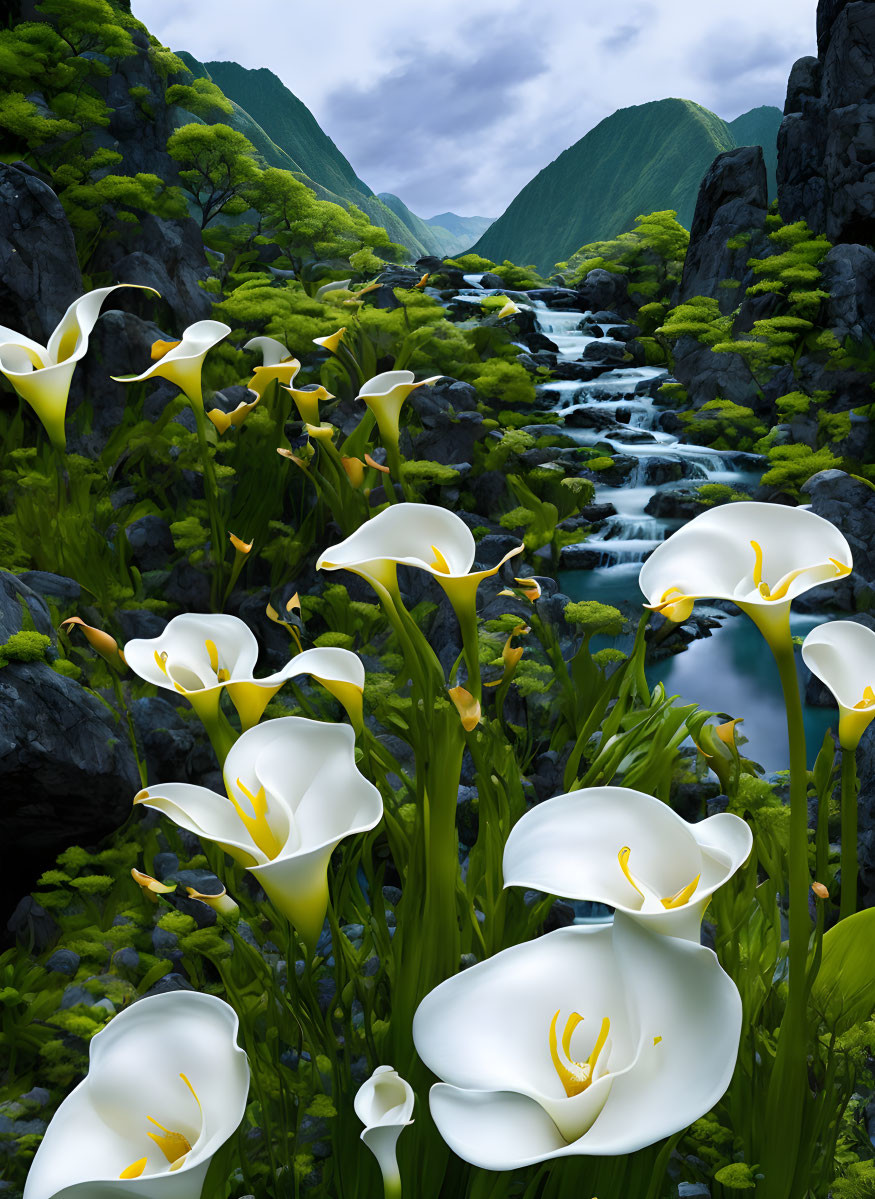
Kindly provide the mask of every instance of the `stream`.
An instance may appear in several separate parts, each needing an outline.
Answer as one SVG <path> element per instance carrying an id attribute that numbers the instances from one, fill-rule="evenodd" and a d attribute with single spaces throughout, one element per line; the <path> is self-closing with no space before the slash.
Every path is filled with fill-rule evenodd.
<path id="1" fill-rule="evenodd" d="M 668 376 L 666 368 L 623 366 L 605 370 L 618 343 L 610 336 L 613 325 L 599 322 L 600 338 L 580 329 L 591 313 L 553 309 L 523 293 L 511 293 L 516 302 L 533 309 L 538 329 L 557 346 L 556 365 L 580 362 L 585 349 L 595 342 L 606 349 L 601 365 L 590 349 L 585 362 L 604 371 L 591 380 L 554 380 L 538 386 L 542 409 L 551 408 L 566 417 L 563 431 L 580 445 L 604 444 L 633 462 L 621 485 L 596 484 L 595 504 L 611 504 L 617 513 L 598 523 L 580 548 L 587 561 L 579 568 L 572 560 L 559 574 L 560 589 L 572 599 L 591 599 L 616 606 L 634 618 L 643 599 L 636 583 L 641 565 L 650 552 L 685 521 L 646 511 L 657 492 L 705 483 L 723 483 L 751 493 L 758 485 L 761 473 L 756 456 L 688 444 L 661 429 L 654 395 Z M 670 695 L 745 720 L 740 731 L 748 738 L 742 752 L 770 772 L 788 768 L 784 705 L 776 668 L 756 628 L 746 617 L 699 604 L 696 609 L 723 622 L 708 635 L 692 641 L 685 650 L 651 665 L 646 672 L 651 685 L 662 682 Z M 827 730 L 837 717 L 835 710 L 803 704 L 809 761 L 812 765 Z M 791 612 L 792 633 L 803 636 L 828 616 Z M 477 286 L 478 276 L 468 276 L 469 289 L 458 296 L 479 305 L 486 292 Z"/>

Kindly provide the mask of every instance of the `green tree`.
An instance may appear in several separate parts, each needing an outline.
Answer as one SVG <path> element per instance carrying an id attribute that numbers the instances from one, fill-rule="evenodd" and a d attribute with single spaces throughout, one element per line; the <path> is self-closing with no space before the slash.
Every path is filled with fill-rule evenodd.
<path id="1" fill-rule="evenodd" d="M 165 95 L 166 102 L 171 105 L 177 105 L 197 116 L 206 120 L 220 113 L 229 116 L 233 114 L 233 105 L 216 84 L 209 80 L 200 77 L 193 79 L 192 84 L 174 84 L 167 88 Z"/>
<path id="2" fill-rule="evenodd" d="M 590 271 L 598 268 L 625 275 L 628 279 L 629 291 L 638 302 L 668 300 L 680 280 L 690 235 L 677 220 L 674 210 L 665 210 L 637 216 L 633 229 L 613 239 L 591 243 L 580 248 L 567 263 L 557 263 L 557 268 L 565 274 L 571 287 L 581 283 Z"/>
<path id="3" fill-rule="evenodd" d="M 180 127 L 168 138 L 167 151 L 180 166 L 179 175 L 184 189 L 190 194 L 201 214 L 201 229 L 205 228 L 220 213 L 227 215 L 240 215 L 250 207 L 249 190 L 261 173 L 254 147 L 244 135 L 223 124 L 208 125 L 191 123 Z"/>

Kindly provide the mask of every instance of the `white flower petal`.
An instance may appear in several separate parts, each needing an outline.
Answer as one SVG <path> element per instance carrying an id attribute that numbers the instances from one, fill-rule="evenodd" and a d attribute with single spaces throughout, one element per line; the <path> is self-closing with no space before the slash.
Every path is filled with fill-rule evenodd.
<path id="1" fill-rule="evenodd" d="M 437 506 L 411 503 L 398 503 L 387 508 L 361 526 L 343 542 L 324 552 L 317 561 L 317 569 L 350 569 L 361 573 L 378 572 L 381 563 L 390 562 L 412 566 L 448 577 L 466 575 L 474 562 L 475 542 L 471 532 L 462 520 L 451 511 Z M 438 571 L 432 546 L 440 550 L 449 568 L 449 573 Z"/>
<path id="2" fill-rule="evenodd" d="M 281 670 L 263 678 L 253 680 L 259 685 L 266 686 L 280 685 L 289 679 L 304 675 L 308 675 L 317 679 L 349 684 L 361 690 L 365 682 L 365 670 L 361 659 L 354 652 L 338 647 L 316 647 L 302 652 L 291 659 Z"/>
<path id="3" fill-rule="evenodd" d="M 144 998 L 121 1012 L 91 1040 L 89 1074 L 64 1101 L 52 1121 L 32 1163 L 25 1189 L 26 1199 L 108 1199 L 130 1193 L 145 1199 L 198 1199 L 210 1158 L 238 1126 L 245 1110 L 249 1080 L 247 1057 L 236 1043 L 238 1024 L 234 1010 L 217 998 L 193 992 L 176 992 Z M 149 1139 L 149 1116 L 190 1138 L 192 1150 L 179 1169 L 170 1174 L 167 1162 Z M 120 1184 L 119 1173 L 144 1156 L 149 1160 L 144 1176 Z M 198 1097 L 201 1109 L 179 1075 L 187 1076 Z"/>
<path id="4" fill-rule="evenodd" d="M 87 350 L 89 337 L 99 316 L 103 302 L 113 291 L 127 287 L 133 287 L 159 294 L 155 289 L 141 285 L 123 283 L 92 290 L 71 303 L 50 337 L 47 348 L 51 363 L 66 362 L 75 362 L 81 359 Z"/>
<path id="5" fill-rule="evenodd" d="M 862 700 L 865 687 L 875 688 L 875 632 L 853 620 L 831 621 L 812 630 L 805 639 L 801 653 L 806 666 L 833 694 L 838 704 L 851 710 Z"/>
<path id="6" fill-rule="evenodd" d="M 284 344 L 276 339 L 266 336 L 258 336 L 247 341 L 243 348 L 247 350 L 261 351 L 262 357 L 262 365 L 267 366 L 273 366 L 293 358 L 292 354 Z"/>
<path id="7" fill-rule="evenodd" d="M 172 619 L 158 637 L 150 639 L 134 639 L 126 643 L 124 650 L 127 663 L 141 678 L 160 687 L 174 690 L 174 680 L 188 691 L 217 686 L 217 677 L 212 668 L 207 640 L 216 646 L 220 668 L 228 671 L 230 679 L 250 679 L 257 660 L 258 646 L 256 639 L 246 623 L 232 615 L 185 613 Z M 166 652 L 166 674 L 156 663 L 156 654 L 160 657 Z"/>
<path id="8" fill-rule="evenodd" d="M 224 845 L 232 846 L 251 856 L 258 862 L 266 860 L 265 854 L 257 847 L 229 799 L 207 788 L 187 783 L 166 783 L 148 787 L 136 802 L 165 814 L 178 825 L 197 835 Z M 235 796 L 240 794 L 235 787 Z"/>

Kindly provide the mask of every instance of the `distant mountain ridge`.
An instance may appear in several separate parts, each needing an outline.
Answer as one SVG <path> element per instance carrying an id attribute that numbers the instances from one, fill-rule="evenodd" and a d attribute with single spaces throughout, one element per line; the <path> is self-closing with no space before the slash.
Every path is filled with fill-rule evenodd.
<path id="1" fill-rule="evenodd" d="M 770 152 L 770 180 L 774 180 L 775 145 L 782 114 L 777 108 L 757 108 L 730 123 L 690 100 L 671 98 L 621 109 L 602 121 L 533 178 L 471 248 L 494 262 L 509 259 L 519 264 L 531 264 L 549 273 L 557 262 L 567 259 L 583 244 L 612 237 L 632 227 L 637 214 L 675 208 L 680 222 L 690 228 L 700 181 L 715 156 L 740 144 L 765 144 Z"/>

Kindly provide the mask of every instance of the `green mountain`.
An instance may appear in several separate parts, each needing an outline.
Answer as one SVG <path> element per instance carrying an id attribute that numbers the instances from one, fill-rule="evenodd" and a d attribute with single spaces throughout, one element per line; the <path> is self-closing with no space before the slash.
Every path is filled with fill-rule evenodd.
<path id="1" fill-rule="evenodd" d="M 493 224 L 496 218 L 479 216 L 463 217 L 451 212 L 445 212 L 430 218 L 423 218 L 426 224 L 449 232 L 456 240 L 455 253 L 463 251 L 472 245 L 475 240 L 483 235 L 488 228 Z"/>
<path id="2" fill-rule="evenodd" d="M 267 68 L 247 69 L 234 62 L 200 62 L 186 52 L 178 52 L 194 75 L 211 79 L 234 105 L 234 114 L 229 123 L 248 137 L 268 165 L 292 171 L 321 198 L 344 205 L 354 203 L 376 224 L 384 227 L 392 240 L 406 246 L 414 258 L 432 252 L 433 237 L 426 245 L 395 211 L 385 205 L 355 173 L 351 165 L 328 135 L 324 133 L 307 107 Z"/>
<path id="3" fill-rule="evenodd" d="M 473 246 L 473 251 L 497 262 L 507 259 L 549 272 L 557 261 L 568 259 L 583 244 L 615 236 L 632 227 L 637 214 L 674 208 L 682 225 L 690 226 L 701 179 L 716 154 L 740 144 L 729 125 L 714 113 L 689 100 L 669 98 L 619 110 L 600 123 L 533 178 Z M 738 118 L 739 132 L 744 134 L 746 118 Z"/>
<path id="4" fill-rule="evenodd" d="M 762 147 L 769 180 L 769 198 L 774 199 L 777 194 L 776 174 L 777 170 L 777 135 L 783 116 L 782 112 L 779 108 L 771 106 L 761 106 L 745 113 L 727 124 L 739 146 L 758 145 Z"/>
<path id="5" fill-rule="evenodd" d="M 450 252 L 444 245 L 441 233 L 445 234 L 446 240 L 456 241 L 446 230 L 440 231 L 433 228 L 409 209 L 400 198 L 391 193 L 378 193 L 378 199 L 396 215 L 414 235 L 425 248 L 428 254 L 441 256 Z"/>

